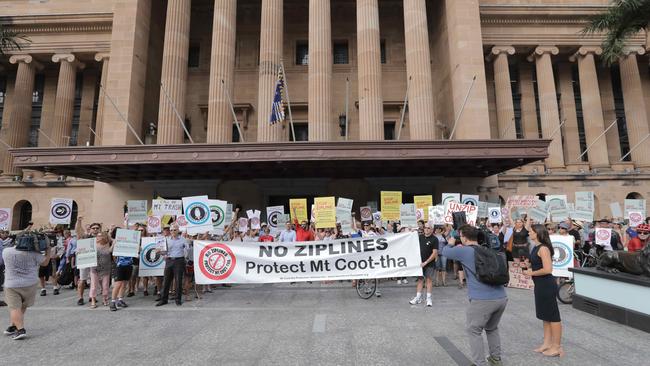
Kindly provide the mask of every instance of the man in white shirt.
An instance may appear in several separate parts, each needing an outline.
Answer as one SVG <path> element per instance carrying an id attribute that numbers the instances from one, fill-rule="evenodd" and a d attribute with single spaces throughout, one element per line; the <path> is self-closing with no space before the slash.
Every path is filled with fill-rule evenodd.
<path id="1" fill-rule="evenodd" d="M 285 225 L 285 230 L 281 231 L 279 237 L 279 241 L 282 242 L 292 242 L 296 241 L 296 233 L 292 228 L 291 222 L 287 222 Z"/>

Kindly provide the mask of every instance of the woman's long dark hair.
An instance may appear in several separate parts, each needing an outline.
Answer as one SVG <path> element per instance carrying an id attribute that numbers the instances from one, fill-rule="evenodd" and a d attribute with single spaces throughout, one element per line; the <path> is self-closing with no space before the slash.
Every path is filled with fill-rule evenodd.
<path id="1" fill-rule="evenodd" d="M 550 254 L 552 258 L 554 254 L 554 251 L 550 238 L 549 234 L 545 226 L 541 224 L 536 224 L 532 226 L 532 229 L 535 233 L 537 237 L 537 241 L 542 245 L 548 248 Z"/>

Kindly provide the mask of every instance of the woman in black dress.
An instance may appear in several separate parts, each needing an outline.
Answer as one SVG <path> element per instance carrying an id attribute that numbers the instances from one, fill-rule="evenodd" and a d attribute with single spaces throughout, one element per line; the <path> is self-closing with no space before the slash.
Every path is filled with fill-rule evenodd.
<path id="1" fill-rule="evenodd" d="M 526 260 L 527 269 L 523 273 L 532 277 L 534 284 L 534 290 L 536 314 L 537 318 L 543 321 L 544 333 L 544 343 L 533 351 L 542 353 L 546 356 L 552 357 L 557 356 L 562 357 L 564 354 L 561 344 L 562 328 L 559 310 L 556 299 L 558 288 L 552 273 L 553 266 L 552 259 L 554 252 L 548 232 L 544 226 L 539 224 L 530 226 L 531 223 L 529 219 L 528 224 L 529 237 L 535 246 L 530 254 L 530 261 Z"/>

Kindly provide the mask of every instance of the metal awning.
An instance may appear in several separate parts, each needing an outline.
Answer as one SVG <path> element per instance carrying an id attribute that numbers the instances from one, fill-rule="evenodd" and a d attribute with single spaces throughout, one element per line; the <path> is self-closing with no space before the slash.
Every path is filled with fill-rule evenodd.
<path id="1" fill-rule="evenodd" d="M 206 179 L 303 178 L 344 178 L 420 176 L 469 177 L 486 177 L 539 160 L 547 158 L 550 140 L 468 140 L 396 141 L 304 142 L 160 145 L 138 145 L 50 148 L 23 148 L 10 150 L 15 167 L 104 182 Z"/>

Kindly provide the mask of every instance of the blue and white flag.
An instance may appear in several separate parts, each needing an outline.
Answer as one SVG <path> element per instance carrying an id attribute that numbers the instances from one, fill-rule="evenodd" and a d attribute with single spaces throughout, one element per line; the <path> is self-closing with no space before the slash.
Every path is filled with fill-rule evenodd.
<path id="1" fill-rule="evenodd" d="M 270 119 L 270 124 L 272 125 L 278 122 L 284 122 L 285 118 L 283 93 L 285 86 L 284 76 L 282 67 L 278 71 L 278 78 L 276 84 Z"/>

